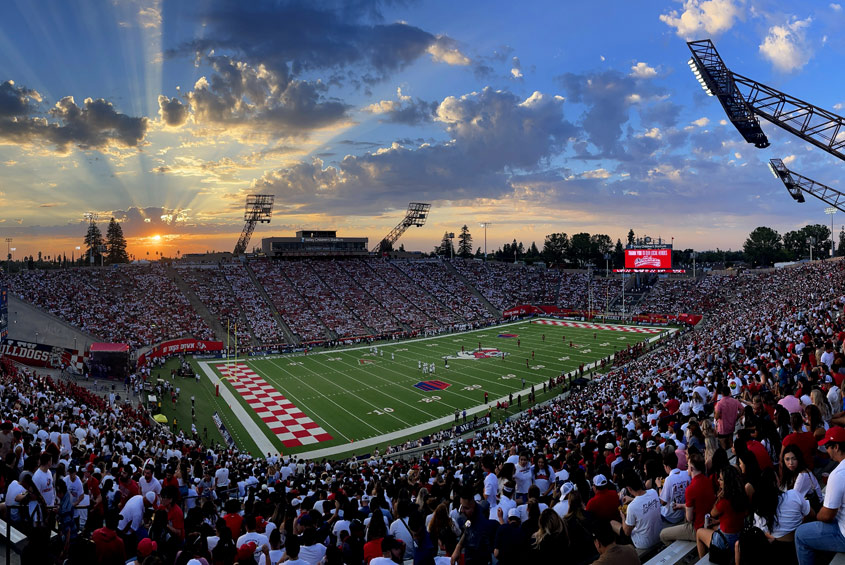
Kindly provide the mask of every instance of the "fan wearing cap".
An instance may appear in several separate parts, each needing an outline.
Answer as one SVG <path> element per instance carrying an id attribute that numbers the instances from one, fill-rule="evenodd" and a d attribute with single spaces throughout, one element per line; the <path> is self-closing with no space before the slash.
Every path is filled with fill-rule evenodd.
<path id="1" fill-rule="evenodd" d="M 517 564 L 525 554 L 528 548 L 528 536 L 521 526 L 520 513 L 516 508 L 511 508 L 507 513 L 507 522 L 502 515 L 498 520 L 501 525 L 497 531 L 494 544 L 494 555 L 497 559 L 499 564 L 504 565 L 510 565 Z"/>
<path id="2" fill-rule="evenodd" d="M 599 519 L 609 520 L 619 520 L 619 511 L 620 501 L 615 487 L 607 479 L 604 474 L 596 474 L 593 479 L 593 485 L 595 488 L 595 494 L 588 502 L 585 509 L 590 512 Z"/>
<path id="3" fill-rule="evenodd" d="M 817 443 L 824 448 L 830 457 L 837 465 L 829 475 L 823 505 L 817 514 L 818 521 L 804 524 L 798 527 L 795 534 L 796 551 L 800 565 L 813 565 L 816 560 L 816 552 L 845 552 L 845 466 L 841 463 L 845 457 L 845 429 L 837 425 L 827 430 L 823 439 Z"/>
<path id="4" fill-rule="evenodd" d="M 144 538 L 138 543 L 136 551 L 137 556 L 133 564 L 140 565 L 145 559 L 158 550 L 158 543 L 148 538 Z"/>
<path id="5" fill-rule="evenodd" d="M 553 506 L 553 510 L 563 519 L 569 511 L 569 495 L 575 488 L 574 484 L 570 481 L 566 481 L 559 487 L 559 501 Z M 556 491 L 558 491 L 556 486 Z"/>

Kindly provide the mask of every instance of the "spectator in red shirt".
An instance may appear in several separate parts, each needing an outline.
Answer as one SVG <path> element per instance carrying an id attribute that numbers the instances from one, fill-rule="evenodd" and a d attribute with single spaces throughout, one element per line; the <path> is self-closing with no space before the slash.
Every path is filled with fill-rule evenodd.
<path id="1" fill-rule="evenodd" d="M 226 502 L 225 507 L 226 513 L 223 518 L 232 534 L 232 539 L 237 540 L 241 533 L 243 518 L 240 514 L 241 506 L 240 502 L 235 499 L 231 499 Z"/>
<path id="2" fill-rule="evenodd" d="M 813 433 L 809 431 L 803 431 L 804 422 L 801 413 L 792 413 L 790 416 L 790 422 L 793 431 L 783 439 L 780 457 L 782 458 L 784 450 L 791 445 L 796 445 L 802 453 L 805 464 L 808 469 L 812 470 L 814 466 L 814 456 L 818 449 L 816 440 Z"/>
<path id="3" fill-rule="evenodd" d="M 92 537 L 92 541 L 94 542 L 98 565 L 123 565 L 127 558 L 125 553 L 124 542 L 117 534 L 117 528 L 119 521 L 119 515 L 115 512 L 110 512 L 105 519 L 105 526 L 94 531 Z"/>
<path id="4" fill-rule="evenodd" d="M 732 556 L 735 544 L 743 527 L 744 519 L 747 513 L 748 501 L 739 473 L 733 466 L 723 469 L 719 477 L 720 487 L 719 493 L 715 504 L 710 512 L 711 518 L 718 520 L 718 530 L 722 535 L 715 535 L 716 530 L 708 527 L 697 530 L 696 535 L 697 548 L 699 557 L 704 558 L 712 544 L 719 548 L 729 550 Z"/>
<path id="5" fill-rule="evenodd" d="M 184 516 L 181 508 L 175 502 L 178 496 L 178 491 L 175 487 L 169 486 L 162 489 L 161 496 L 162 506 L 167 512 L 168 521 L 167 528 L 173 536 L 177 537 L 180 542 L 184 540 L 185 536 L 184 521 Z"/>
<path id="6" fill-rule="evenodd" d="M 610 521 L 615 520 L 620 521 L 620 502 L 618 494 L 616 490 L 603 474 L 597 474 L 593 479 L 593 484 L 596 490 L 595 494 L 588 502 L 585 509 L 597 518 Z"/>
<path id="7" fill-rule="evenodd" d="M 667 545 L 676 540 L 696 541 L 696 531 L 703 528 L 705 516 L 714 504 L 715 496 L 712 483 L 705 473 L 705 466 L 704 457 L 699 454 L 691 454 L 688 459 L 688 471 L 691 477 L 691 481 L 685 492 L 685 505 L 673 503 L 673 510 L 685 508 L 685 522 L 676 526 L 665 528 L 661 531 L 660 537 L 662 542 Z"/>

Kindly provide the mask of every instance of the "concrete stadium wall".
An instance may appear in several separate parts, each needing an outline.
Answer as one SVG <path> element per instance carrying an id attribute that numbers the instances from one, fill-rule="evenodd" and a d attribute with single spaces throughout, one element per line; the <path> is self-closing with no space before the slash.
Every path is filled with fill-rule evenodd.
<path id="1" fill-rule="evenodd" d="M 80 350 L 86 350 L 90 344 L 101 340 L 95 336 L 80 330 L 60 319 L 22 300 L 9 292 L 8 313 L 8 338 L 40 343 Z"/>

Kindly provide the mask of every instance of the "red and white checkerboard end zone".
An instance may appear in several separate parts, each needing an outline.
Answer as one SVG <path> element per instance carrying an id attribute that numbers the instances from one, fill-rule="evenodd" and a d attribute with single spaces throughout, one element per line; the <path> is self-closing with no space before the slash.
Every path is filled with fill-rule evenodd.
<path id="1" fill-rule="evenodd" d="M 531 323 L 537 324 L 559 326 L 600 330 L 608 330 L 638 333 L 657 334 L 667 330 L 658 328 L 634 326 L 627 326 L 591 323 L 587 322 L 579 322 L 555 320 L 535 320 Z"/>
<path id="2" fill-rule="evenodd" d="M 291 448 L 333 440 L 332 436 L 324 430 L 315 422 L 303 413 L 288 399 L 246 365 L 240 363 L 231 365 L 220 364 L 216 367 L 224 377 L 228 378 L 231 385 L 244 399 L 279 439 L 285 447 Z"/>

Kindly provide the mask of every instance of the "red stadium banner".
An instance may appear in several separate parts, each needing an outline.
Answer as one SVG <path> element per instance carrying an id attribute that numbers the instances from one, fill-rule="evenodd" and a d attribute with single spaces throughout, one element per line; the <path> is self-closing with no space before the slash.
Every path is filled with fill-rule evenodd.
<path id="1" fill-rule="evenodd" d="M 520 305 L 508 309 L 503 312 L 503 317 L 509 317 L 525 315 L 530 314 L 539 314 L 541 315 L 548 312 L 544 312 L 544 310 L 539 307 L 531 305 Z"/>
<path id="2" fill-rule="evenodd" d="M 613 269 L 612 271 L 615 273 L 650 273 L 673 274 L 683 274 L 687 272 L 685 269 L 656 269 L 634 268 L 627 268 L 625 269 Z"/>
<path id="3" fill-rule="evenodd" d="M 207 341 L 191 339 L 182 339 L 163 342 L 153 347 L 153 349 L 139 358 L 138 363 L 141 366 L 145 365 L 149 359 L 177 354 L 188 353 L 206 353 L 222 351 L 224 347 L 223 341 Z"/>
<path id="4" fill-rule="evenodd" d="M 71 349 L 56 347 L 47 344 L 30 342 L 18 340 L 9 340 L 0 346 L 0 353 L 14 361 L 28 366 L 37 367 L 45 367 L 58 368 L 70 364 L 76 352 Z"/>
<path id="5" fill-rule="evenodd" d="M 672 268 L 672 250 L 667 248 L 662 249 L 625 249 L 625 269 L 661 269 L 666 270 Z"/>

